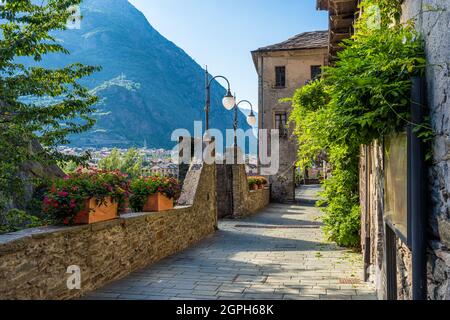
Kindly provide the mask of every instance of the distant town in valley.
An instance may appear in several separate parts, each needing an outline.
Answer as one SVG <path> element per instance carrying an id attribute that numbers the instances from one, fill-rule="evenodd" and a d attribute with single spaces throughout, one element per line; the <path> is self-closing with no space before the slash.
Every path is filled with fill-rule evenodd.
<path id="1" fill-rule="evenodd" d="M 172 150 L 168 150 L 161 148 L 151 148 L 144 147 L 136 149 L 142 157 L 143 161 L 142 166 L 143 166 L 142 173 L 149 175 L 156 175 L 172 177 L 178 177 L 179 173 L 179 166 L 172 158 Z M 89 168 L 90 167 L 96 168 L 101 160 L 107 158 L 112 154 L 113 150 L 117 150 L 122 157 L 131 149 L 125 148 L 103 147 L 83 147 L 61 146 L 57 150 L 66 155 L 80 156 L 88 152 L 91 157 L 88 163 Z M 246 155 L 245 158 L 247 175 L 257 175 L 257 155 Z"/>

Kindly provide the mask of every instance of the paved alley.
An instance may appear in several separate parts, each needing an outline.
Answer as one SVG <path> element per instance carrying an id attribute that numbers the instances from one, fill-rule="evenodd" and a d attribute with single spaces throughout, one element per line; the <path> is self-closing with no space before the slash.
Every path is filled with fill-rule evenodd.
<path id="1" fill-rule="evenodd" d="M 136 272 L 123 279 L 108 285 L 88 295 L 85 299 L 132 299 L 157 300 L 180 299 L 236 299 L 240 300 L 255 299 L 334 299 L 357 300 L 376 299 L 373 287 L 362 281 L 362 256 L 358 254 L 325 241 L 321 228 L 320 210 L 312 206 L 272 204 L 259 214 L 244 220 L 226 220 L 220 222 L 220 231 L 186 251 Z"/>

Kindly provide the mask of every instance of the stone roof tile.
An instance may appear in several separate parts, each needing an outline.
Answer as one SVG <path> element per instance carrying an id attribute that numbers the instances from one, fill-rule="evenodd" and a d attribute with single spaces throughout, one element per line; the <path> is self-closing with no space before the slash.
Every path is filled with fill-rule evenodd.
<path id="1" fill-rule="evenodd" d="M 273 51 L 296 50 L 305 49 L 324 48 L 328 47 L 329 37 L 328 31 L 314 31 L 310 32 L 305 32 L 297 35 L 283 42 L 268 46 L 257 49 L 255 52 Z"/>

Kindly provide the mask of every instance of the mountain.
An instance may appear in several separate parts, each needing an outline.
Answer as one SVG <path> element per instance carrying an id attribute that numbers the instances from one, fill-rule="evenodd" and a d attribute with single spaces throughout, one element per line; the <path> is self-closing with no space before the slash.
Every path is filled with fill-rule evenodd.
<path id="1" fill-rule="evenodd" d="M 149 147 L 170 148 L 175 144 L 170 139 L 172 131 L 178 128 L 184 128 L 193 133 L 193 121 L 204 121 L 204 91 L 205 79 L 204 70 L 185 52 L 160 34 L 152 27 L 143 14 L 126 0 L 85 0 L 80 8 L 83 17 L 80 28 L 55 32 L 56 38 L 70 51 L 70 55 L 51 54 L 43 59 L 42 64 L 50 68 L 61 67 L 74 62 L 102 66 L 102 71 L 98 72 L 81 82 L 97 93 L 101 100 L 97 107 L 98 111 L 95 115 L 98 124 L 89 132 L 70 137 L 73 146 L 116 146 L 120 147 L 141 146 L 146 142 Z M 226 89 L 214 82 L 212 89 L 212 104 L 210 118 L 211 127 L 222 130 L 232 127 L 233 113 L 224 109 L 220 104 Z M 240 112 L 239 119 L 240 126 L 244 129 L 249 128 L 246 122 L 245 115 Z"/>

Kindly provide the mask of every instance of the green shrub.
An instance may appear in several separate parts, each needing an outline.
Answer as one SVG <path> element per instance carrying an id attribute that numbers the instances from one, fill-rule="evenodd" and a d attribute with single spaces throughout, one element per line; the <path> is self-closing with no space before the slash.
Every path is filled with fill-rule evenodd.
<path id="1" fill-rule="evenodd" d="M 9 211 L 2 216 L 0 216 L 0 234 L 5 233 L 14 232 L 29 228 L 33 228 L 41 226 L 45 223 L 42 220 L 35 216 L 28 214 L 24 211 L 18 210 L 19 209 L 14 209 Z"/>

